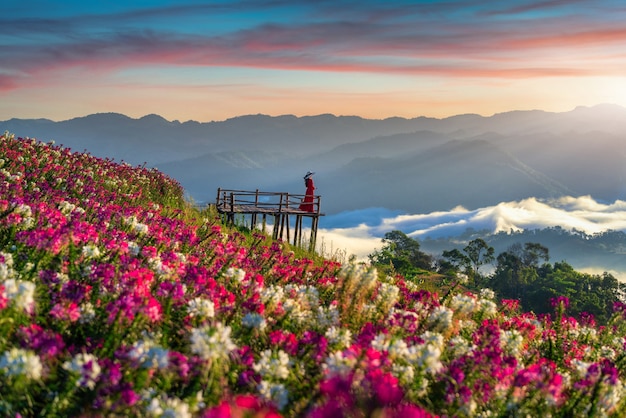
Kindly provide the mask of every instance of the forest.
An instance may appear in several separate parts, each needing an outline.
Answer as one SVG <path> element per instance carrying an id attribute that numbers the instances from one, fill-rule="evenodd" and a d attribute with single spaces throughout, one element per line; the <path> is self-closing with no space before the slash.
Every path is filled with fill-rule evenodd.
<path id="1" fill-rule="evenodd" d="M 456 248 L 442 251 L 440 256 L 433 256 L 421 250 L 420 242 L 395 229 L 385 234 L 382 248 L 369 255 L 369 259 L 378 269 L 388 274 L 399 274 L 410 280 L 423 282 L 425 277 L 429 277 L 433 286 L 462 285 L 470 292 L 490 287 L 501 300 L 518 300 L 522 310 L 540 315 L 554 311 L 553 301 L 563 297 L 568 299 L 568 313 L 604 324 L 610 318 L 615 303 L 622 303 L 626 294 L 626 284 L 622 283 L 610 273 L 594 274 L 579 272 L 566 261 L 550 262 L 550 249 L 537 242 L 515 243 L 496 255 L 495 249 L 482 238 L 475 238 L 460 250 Z M 615 240 L 622 243 L 624 233 L 602 233 L 592 238 L 600 245 L 613 245 Z M 433 271 L 440 275 L 434 278 L 428 273 Z M 550 232 L 560 232 L 555 228 Z M 492 273 L 483 273 L 488 269 Z"/>

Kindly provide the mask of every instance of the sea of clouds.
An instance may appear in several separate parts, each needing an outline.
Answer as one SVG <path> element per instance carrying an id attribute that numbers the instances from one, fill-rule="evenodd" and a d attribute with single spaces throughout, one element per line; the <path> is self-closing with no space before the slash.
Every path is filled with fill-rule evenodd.
<path id="1" fill-rule="evenodd" d="M 408 214 L 383 208 L 374 208 L 345 212 L 324 217 L 320 221 L 318 233 L 318 249 L 327 254 L 342 251 L 359 259 L 364 259 L 375 250 L 382 246 L 381 239 L 385 233 L 394 230 L 399 230 L 416 239 L 447 237 L 459 236 L 469 228 L 476 230 L 488 230 L 492 233 L 560 227 L 566 230 L 576 230 L 592 234 L 610 230 L 626 231 L 626 201 L 617 200 L 613 203 L 601 202 L 589 196 L 546 199 L 529 198 L 519 201 L 503 202 L 496 205 L 472 210 L 457 207 L 449 211 L 441 211 L 424 214 Z"/>

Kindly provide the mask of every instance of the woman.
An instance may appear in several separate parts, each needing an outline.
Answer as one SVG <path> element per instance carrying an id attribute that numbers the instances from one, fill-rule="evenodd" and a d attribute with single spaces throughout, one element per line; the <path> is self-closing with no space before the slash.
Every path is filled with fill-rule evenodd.
<path id="1" fill-rule="evenodd" d="M 308 212 L 314 212 L 314 203 L 313 205 L 315 187 L 313 182 L 312 175 L 316 173 L 308 171 L 304 177 L 304 180 L 306 189 L 305 196 L 299 208 L 300 210 Z"/>

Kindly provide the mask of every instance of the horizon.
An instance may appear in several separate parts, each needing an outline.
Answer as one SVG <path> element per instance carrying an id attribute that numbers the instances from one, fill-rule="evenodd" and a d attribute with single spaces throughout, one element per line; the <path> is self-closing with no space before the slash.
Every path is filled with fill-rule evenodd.
<path id="1" fill-rule="evenodd" d="M 626 7 L 616 0 L 600 0 L 589 6 L 585 3 L 542 2 L 519 0 L 503 3 L 495 0 L 436 3 L 428 1 L 357 2 L 222 2 L 151 0 L 140 4 L 117 1 L 101 3 L 70 1 L 50 7 L 45 0 L 22 2 L 7 0 L 1 19 L 4 67 L 0 74 L 0 118 L 67 120 L 77 115 L 113 112 L 136 118 L 154 113 L 170 121 L 221 121 L 244 115 L 312 115 L 329 114 L 373 119 L 430 117 L 439 119 L 461 114 L 492 115 L 518 109 L 540 109 L 551 112 L 563 112 L 581 106 L 611 103 L 626 107 L 626 59 L 621 52 L 626 44 Z"/>
<path id="2" fill-rule="evenodd" d="M 490 118 L 495 116 L 509 113 L 524 112 L 537 112 L 558 114 L 563 113 L 567 113 L 581 109 L 591 109 L 601 107 L 617 107 L 626 110 L 626 105 L 605 102 L 588 105 L 576 105 L 571 109 L 560 111 L 550 111 L 538 108 L 532 109 L 511 109 L 491 114 L 483 114 L 468 112 L 461 113 L 440 117 L 432 117 L 424 115 L 417 115 L 413 117 L 395 116 L 390 116 L 383 118 L 370 118 L 356 115 L 325 113 L 303 115 L 287 114 L 278 114 L 274 115 L 265 113 L 245 114 L 236 115 L 222 120 L 200 120 L 190 119 L 186 120 L 172 119 L 168 119 L 162 115 L 154 113 L 150 113 L 139 116 L 133 116 L 123 113 L 115 111 L 105 111 L 72 116 L 65 119 L 54 119 L 44 116 L 28 118 L 12 117 L 0 121 L 8 121 L 12 119 L 23 120 L 47 120 L 55 123 L 90 117 L 96 115 L 116 115 L 123 116 L 132 120 L 140 120 L 151 116 L 155 116 L 163 119 L 169 123 L 185 123 L 189 122 L 206 123 L 218 123 L 240 118 L 262 116 L 272 118 L 290 117 L 299 118 L 311 118 L 325 116 L 331 116 L 337 118 L 345 117 L 350 118 L 354 117 L 366 120 L 376 120 L 380 121 L 392 119 L 397 119 L 412 120 L 426 118 L 424 119 L 442 120 L 462 116 L 475 116 L 483 118 Z"/>

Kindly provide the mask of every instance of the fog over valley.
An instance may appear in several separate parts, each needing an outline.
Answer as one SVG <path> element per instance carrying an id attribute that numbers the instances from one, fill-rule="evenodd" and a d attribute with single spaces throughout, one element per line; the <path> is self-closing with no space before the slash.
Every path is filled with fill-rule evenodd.
<path id="1" fill-rule="evenodd" d="M 566 261 L 579 270 L 596 273 L 606 271 L 610 272 L 622 280 L 626 280 L 626 235 L 618 234 L 610 245 L 597 237 L 607 231 L 626 231 L 626 202 L 619 200 L 612 203 L 600 203 L 589 196 L 569 197 L 541 200 L 530 198 L 519 201 L 505 202 L 492 206 L 470 210 L 460 207 L 447 211 L 440 211 L 423 214 L 410 214 L 378 208 L 374 208 L 345 212 L 327 217 L 320 222 L 321 245 L 327 252 L 342 251 L 364 259 L 375 250 L 381 247 L 381 239 L 388 231 L 399 230 L 419 241 L 423 250 L 439 257 L 442 251 L 454 248 L 462 248 L 472 239 L 479 237 L 483 238 L 496 249 L 496 254 L 505 250 L 514 243 L 539 242 L 550 249 L 550 262 Z"/>

